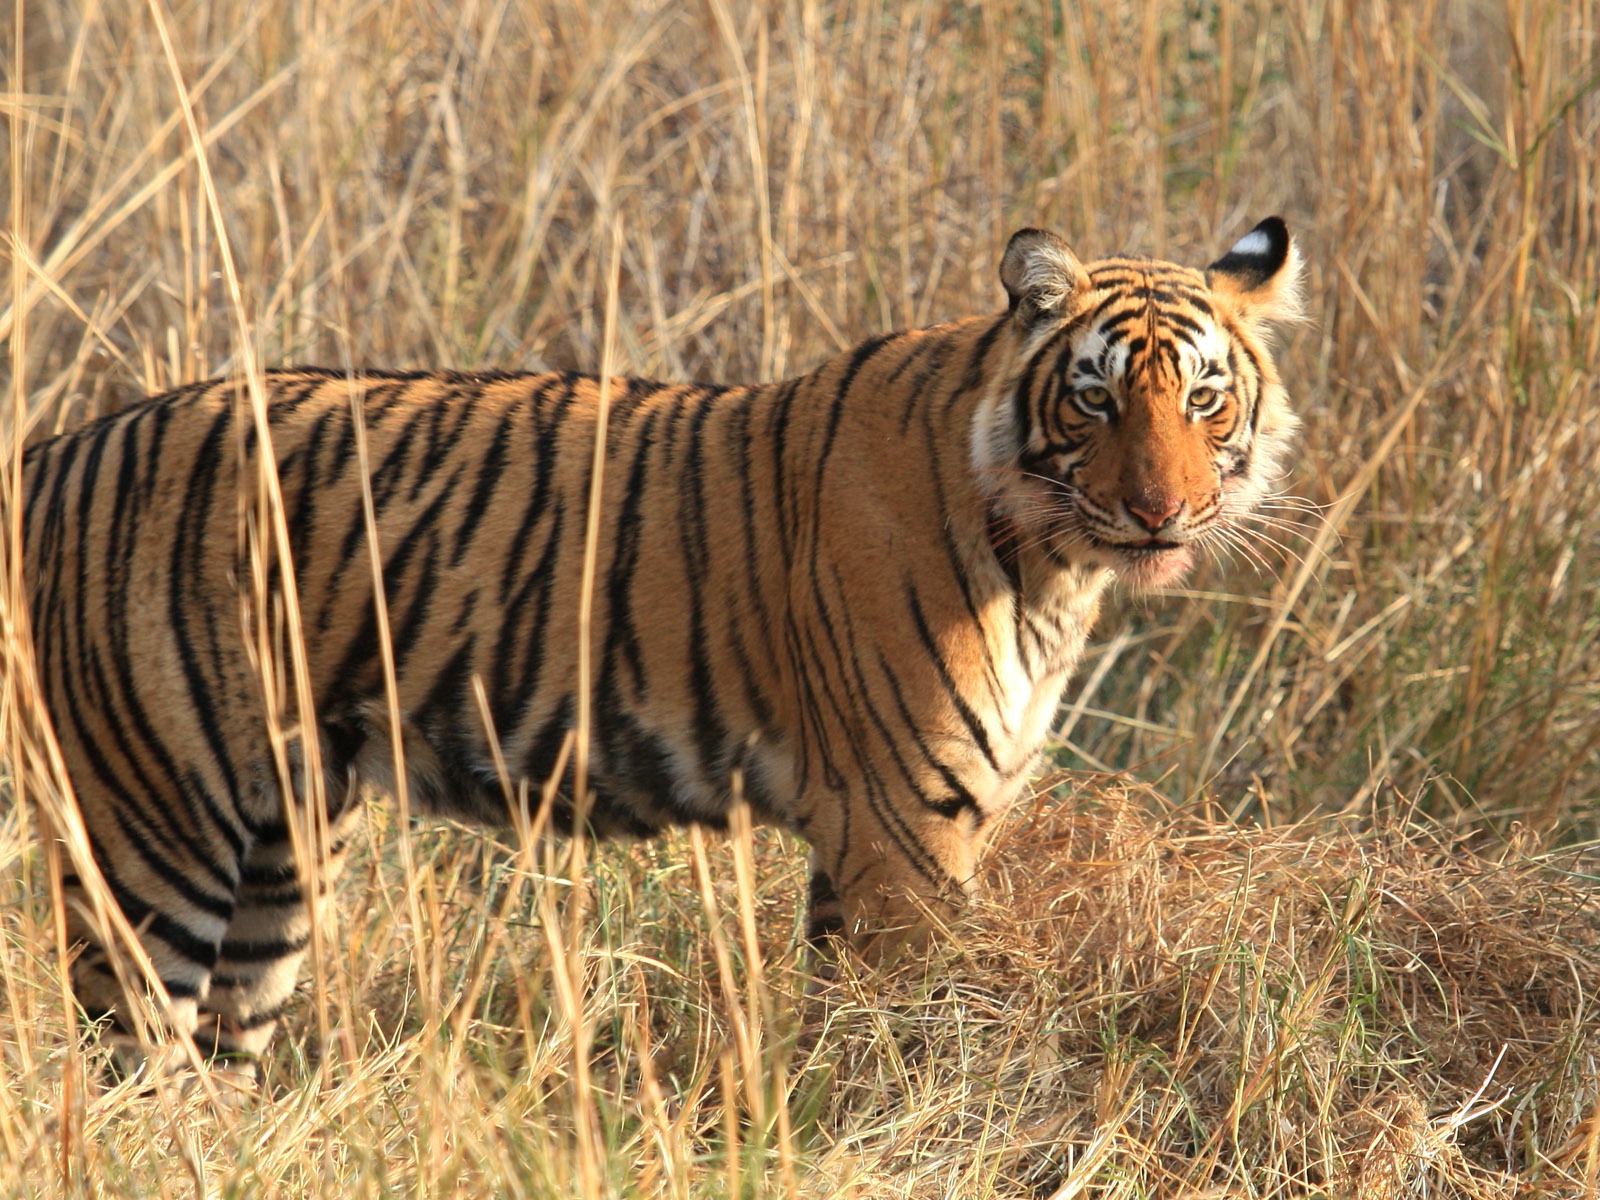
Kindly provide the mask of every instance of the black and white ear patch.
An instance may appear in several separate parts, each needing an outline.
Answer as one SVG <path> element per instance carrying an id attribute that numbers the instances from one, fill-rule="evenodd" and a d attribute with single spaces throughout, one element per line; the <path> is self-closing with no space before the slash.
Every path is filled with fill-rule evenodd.
<path id="1" fill-rule="evenodd" d="M 1243 292 L 1254 291 L 1277 275 L 1290 258 L 1291 241 L 1285 222 L 1276 215 L 1262 221 L 1237 241 L 1227 253 L 1208 268 L 1208 276 L 1219 275 L 1228 277 L 1236 290 Z"/>
<path id="2" fill-rule="evenodd" d="M 1300 256 L 1283 220 L 1275 216 L 1262 221 L 1237 241 L 1229 251 L 1206 271 L 1206 281 L 1214 296 L 1224 302 L 1235 318 L 1250 325 L 1297 320 L 1302 312 L 1299 284 Z"/>

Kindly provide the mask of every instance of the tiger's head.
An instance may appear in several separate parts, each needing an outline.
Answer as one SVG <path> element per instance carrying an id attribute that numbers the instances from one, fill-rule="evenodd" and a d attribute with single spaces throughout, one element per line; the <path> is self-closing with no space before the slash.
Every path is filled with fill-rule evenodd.
<path id="1" fill-rule="evenodd" d="M 1266 325 L 1298 316 L 1298 257 L 1282 219 L 1263 220 L 1205 271 L 1137 257 L 1116 257 L 1084 265 L 1055 234 L 1027 228 L 1012 236 L 999 271 L 1010 300 L 1013 374 L 976 416 L 971 453 L 994 517 L 1008 524 L 1018 544 L 1038 546 L 1059 564 L 1109 568 L 1135 586 L 1173 583 L 1192 563 L 1196 547 L 1238 544 L 1240 520 L 1272 489 L 1297 422 L 1264 343 Z"/>

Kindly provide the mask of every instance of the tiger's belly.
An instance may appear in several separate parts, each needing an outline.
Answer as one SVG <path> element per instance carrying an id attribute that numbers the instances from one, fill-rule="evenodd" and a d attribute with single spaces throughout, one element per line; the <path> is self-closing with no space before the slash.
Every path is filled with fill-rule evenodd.
<path id="1" fill-rule="evenodd" d="M 757 823 L 789 825 L 793 823 L 795 786 L 792 758 L 781 736 L 739 728 L 709 748 L 696 738 L 688 715 L 596 704 L 581 731 L 574 696 L 566 692 L 533 705 L 528 717 L 497 737 L 499 762 L 480 726 L 464 716 L 476 708 L 459 702 L 411 712 L 405 725 L 407 783 L 419 809 L 479 824 L 504 825 L 511 817 L 509 803 L 549 807 L 549 823 L 557 832 L 570 832 L 579 820 L 595 836 L 645 837 L 669 828 L 694 824 L 723 829 L 733 804 L 747 803 Z M 364 743 L 345 759 L 376 791 L 392 791 L 392 741 L 381 718 L 366 725 Z M 581 780 L 574 765 L 587 746 Z M 369 700 L 363 710 L 373 714 L 376 706 Z"/>

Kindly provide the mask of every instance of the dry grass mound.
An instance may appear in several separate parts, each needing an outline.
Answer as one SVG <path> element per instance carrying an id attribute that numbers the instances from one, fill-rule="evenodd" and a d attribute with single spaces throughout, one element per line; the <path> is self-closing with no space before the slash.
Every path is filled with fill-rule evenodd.
<path id="1" fill-rule="evenodd" d="M 835 987 L 819 1043 L 836 1068 L 827 1117 L 834 1171 L 855 1167 L 859 1195 L 1179 1196 L 1482 1197 L 1593 1192 L 1600 1124 L 1595 1067 L 1600 1035 L 1600 864 L 1543 852 L 1527 837 L 1478 851 L 1439 834 L 1317 826 L 1245 831 L 1183 813 L 1152 821 L 1142 796 L 1114 789 L 1070 804 L 1041 800 L 1003 843 L 995 892 L 959 931 L 957 954 L 934 971 L 851 979 Z"/>

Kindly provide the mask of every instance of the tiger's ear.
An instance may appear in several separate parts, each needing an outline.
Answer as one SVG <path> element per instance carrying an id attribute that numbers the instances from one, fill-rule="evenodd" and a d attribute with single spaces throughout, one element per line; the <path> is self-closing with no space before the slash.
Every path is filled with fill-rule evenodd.
<path id="1" fill-rule="evenodd" d="M 1010 311 L 1023 328 L 1030 328 L 1042 322 L 1064 319 L 1075 311 L 1077 299 L 1088 289 L 1087 272 L 1062 239 L 1047 231 L 1029 228 L 1018 231 L 1011 237 L 1000 265 L 1000 277 L 1010 299 Z"/>
<path id="2" fill-rule="evenodd" d="M 1262 221 L 1237 241 L 1229 251 L 1206 270 L 1207 283 L 1213 293 L 1232 301 L 1237 314 L 1253 320 L 1282 321 L 1298 319 L 1301 313 L 1299 285 L 1300 257 L 1283 220 L 1274 216 Z"/>

